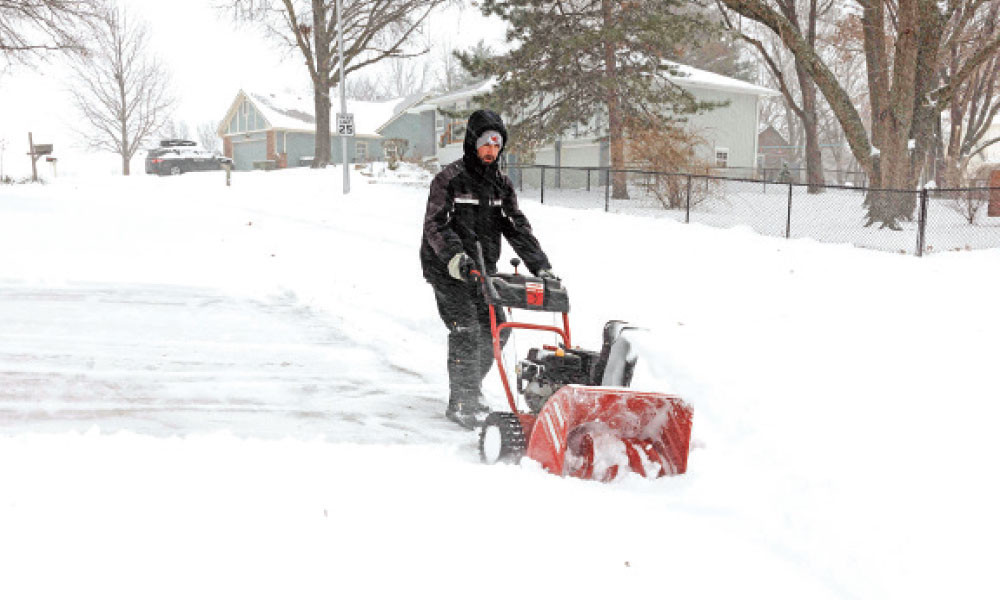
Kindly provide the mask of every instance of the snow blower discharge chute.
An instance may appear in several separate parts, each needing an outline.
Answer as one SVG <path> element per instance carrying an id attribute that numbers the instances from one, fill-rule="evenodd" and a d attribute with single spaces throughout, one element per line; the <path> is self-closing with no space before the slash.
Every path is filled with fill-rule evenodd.
<path id="1" fill-rule="evenodd" d="M 693 412 L 690 405 L 673 395 L 629 389 L 636 360 L 627 334 L 632 328 L 622 321 L 610 321 L 604 326 L 602 347 L 599 353 L 571 346 L 568 292 L 559 280 L 518 275 L 519 259 L 513 259 L 514 273 L 486 274 L 481 248 L 477 248 L 477 266 L 470 273 L 479 284 L 489 307 L 494 358 L 501 377 L 510 411 L 490 413 L 480 429 L 480 456 L 485 463 L 519 462 L 523 456 L 536 461 L 551 473 L 609 482 L 628 470 L 648 478 L 681 474 L 686 472 Z M 516 386 L 513 390 L 503 363 L 500 335 L 504 329 L 524 329 L 555 333 L 562 341 L 556 346 L 533 347 L 516 366 Z M 509 320 L 498 325 L 496 311 L 506 308 L 562 314 L 562 327 Z M 522 398 L 527 410 L 519 410 L 514 390 Z"/>

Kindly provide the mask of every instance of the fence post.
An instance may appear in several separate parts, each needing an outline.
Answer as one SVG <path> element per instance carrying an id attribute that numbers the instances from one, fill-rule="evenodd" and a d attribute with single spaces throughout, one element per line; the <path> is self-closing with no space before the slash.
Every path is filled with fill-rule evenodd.
<path id="1" fill-rule="evenodd" d="M 610 213 L 610 195 L 611 175 L 611 171 L 609 167 L 606 171 L 605 201 L 605 211 Z"/>
<path id="2" fill-rule="evenodd" d="M 687 178 L 686 185 L 686 206 L 685 223 L 690 224 L 691 193 L 692 189 L 692 177 L 689 173 L 686 177 Z"/>
<path id="3" fill-rule="evenodd" d="M 922 258 L 925 248 L 925 241 L 927 219 L 928 197 L 928 192 L 926 188 L 920 189 L 920 204 L 918 222 L 918 229 L 916 255 Z"/>
<path id="4" fill-rule="evenodd" d="M 587 167 L 586 171 L 587 175 L 587 179 L 586 190 L 587 192 L 591 191 L 591 169 Z"/>
<path id="5" fill-rule="evenodd" d="M 544 204 L 545 179 L 545 167 L 543 164 L 541 167 L 541 172 L 540 195 L 540 204 Z"/>
<path id="6" fill-rule="evenodd" d="M 788 183 L 788 199 L 786 219 L 786 230 L 785 235 L 786 239 L 790 238 L 791 218 L 792 207 L 793 191 L 793 187 L 792 183 Z"/>

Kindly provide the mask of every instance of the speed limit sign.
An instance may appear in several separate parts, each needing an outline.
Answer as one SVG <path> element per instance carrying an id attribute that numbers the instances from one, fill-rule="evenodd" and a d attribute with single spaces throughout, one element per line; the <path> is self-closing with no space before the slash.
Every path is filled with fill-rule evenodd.
<path id="1" fill-rule="evenodd" d="M 354 115 L 351 113 L 337 113 L 337 134 L 343 136 L 355 136 L 355 128 Z"/>

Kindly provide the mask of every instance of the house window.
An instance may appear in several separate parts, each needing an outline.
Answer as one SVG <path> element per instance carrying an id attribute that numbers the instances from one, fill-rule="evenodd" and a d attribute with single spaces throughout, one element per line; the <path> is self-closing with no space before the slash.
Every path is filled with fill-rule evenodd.
<path id="1" fill-rule="evenodd" d="M 450 137 L 452 142 L 460 142 L 464 141 L 466 129 L 466 123 L 460 120 L 456 120 L 451 125 L 451 133 Z"/>
<path id="2" fill-rule="evenodd" d="M 716 148 L 715 153 L 715 166 L 718 168 L 724 168 L 728 167 L 728 163 L 729 151 L 727 148 Z"/>
<path id="3" fill-rule="evenodd" d="M 367 162 L 368 158 L 368 143 L 359 141 L 355 145 L 355 162 Z"/>

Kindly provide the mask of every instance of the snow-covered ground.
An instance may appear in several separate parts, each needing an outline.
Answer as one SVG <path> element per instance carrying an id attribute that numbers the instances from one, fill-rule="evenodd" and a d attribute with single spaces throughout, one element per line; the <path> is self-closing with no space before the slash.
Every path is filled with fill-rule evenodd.
<path id="1" fill-rule="evenodd" d="M 1000 298 L 1000 250 L 948 253 L 922 258 L 757 235 L 748 228 L 723 229 L 662 219 L 541 205 L 527 193 L 521 202 L 572 297 L 574 342 L 595 349 L 605 320 L 620 317 L 648 327 L 637 385 L 681 394 L 696 407 L 688 474 L 650 482 L 631 476 L 612 484 L 560 479 L 530 466 L 480 466 L 475 436 L 445 421 L 445 333 L 417 260 L 427 178 L 374 167 L 370 177 L 354 171 L 351 195 L 341 197 L 340 169 L 237 173 L 228 189 L 221 174 L 62 178 L 46 186 L 0 186 L 0 598 L 310 598 L 463 597 L 895 598 L 996 597 L 1000 499 L 995 478 L 999 323 L 990 304 Z M 502 407 L 501 384 L 490 374 L 488 400 Z M 539 340 L 517 339 L 521 352 Z"/>
<path id="2" fill-rule="evenodd" d="M 543 202 L 548 205 L 599 210 L 698 223 L 721 227 L 746 226 L 761 234 L 779 237 L 808 238 L 831 243 L 846 243 L 862 248 L 913 254 L 917 253 L 918 225 L 917 220 L 900 223 L 900 230 L 866 226 L 865 191 L 844 187 L 829 187 L 819 194 L 809 194 L 806 185 L 793 185 L 789 196 L 789 185 L 756 181 L 692 178 L 693 204 L 690 214 L 684 209 L 666 209 L 650 188 L 653 178 L 634 173 L 629 182 L 630 199 L 608 199 L 597 169 L 590 170 L 590 190 L 586 185 L 588 171 L 567 169 L 563 176 L 563 187 L 556 186 L 555 168 L 547 168 Z M 987 189 L 967 190 L 932 190 L 928 197 L 925 253 L 978 249 L 1000 248 L 1000 218 L 987 216 L 987 206 L 991 191 Z M 522 192 L 541 198 L 539 168 L 526 168 Z M 909 202 L 918 207 L 919 192 L 892 192 L 890 201 Z M 681 199 L 686 197 L 686 176 L 670 176 Z"/>

